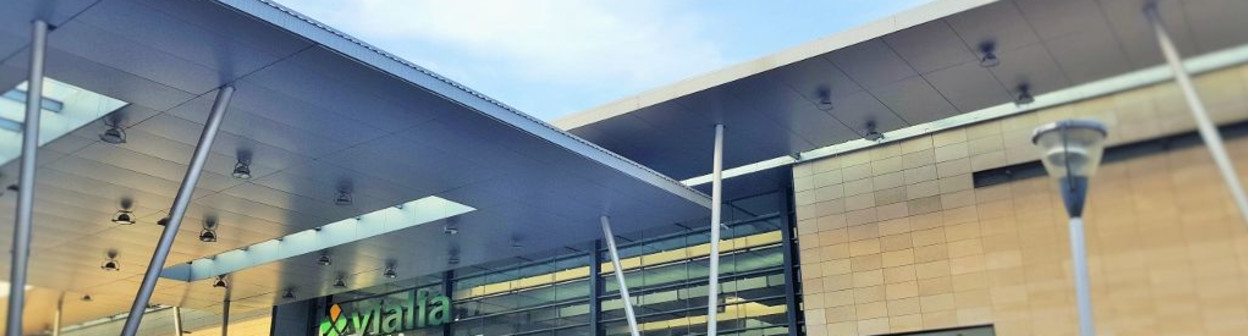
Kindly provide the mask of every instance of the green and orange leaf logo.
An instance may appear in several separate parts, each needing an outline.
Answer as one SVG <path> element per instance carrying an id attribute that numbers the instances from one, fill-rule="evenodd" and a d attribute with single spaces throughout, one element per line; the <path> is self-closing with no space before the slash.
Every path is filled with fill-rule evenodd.
<path id="1" fill-rule="evenodd" d="M 342 310 L 339 304 L 334 304 L 329 308 L 328 315 L 328 319 L 322 320 L 319 329 L 319 335 L 324 336 L 341 336 L 346 334 L 347 320 L 346 318 L 342 318 Z"/>

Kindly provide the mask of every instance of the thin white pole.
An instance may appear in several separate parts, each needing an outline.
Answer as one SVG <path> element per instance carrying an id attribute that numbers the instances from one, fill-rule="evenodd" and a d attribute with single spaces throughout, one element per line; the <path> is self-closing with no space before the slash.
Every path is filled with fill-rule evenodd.
<path id="1" fill-rule="evenodd" d="M 1084 225 L 1081 217 L 1070 217 L 1069 226 L 1074 274 L 1076 297 L 1079 321 L 1080 336 L 1095 336 L 1095 331 L 1091 298 L 1091 293 L 1084 235 Z"/>
<path id="2" fill-rule="evenodd" d="M 723 132 L 724 128 L 722 124 L 717 124 L 715 128 L 712 180 L 712 198 L 709 267 L 707 327 L 707 336 L 717 336 L 717 321 L 719 289 L 719 250 L 721 219 L 722 193 L 722 164 Z"/>
<path id="3" fill-rule="evenodd" d="M 618 283 L 620 296 L 623 303 L 627 320 L 630 330 L 631 336 L 640 336 L 638 326 L 623 272 L 613 234 L 610 227 L 609 217 L 601 215 L 600 220 L 605 239 L 607 244 L 613 267 L 613 272 Z M 597 276 L 597 273 L 591 276 Z"/>
<path id="4" fill-rule="evenodd" d="M 224 86 L 219 90 L 202 133 L 170 211 L 169 220 L 162 233 L 135 298 L 122 330 L 122 336 L 134 336 L 137 332 L 161 271 L 164 266 L 192 197 L 193 192 L 204 166 L 235 89 L 231 86 Z"/>
<path id="5" fill-rule="evenodd" d="M 48 23 L 37 19 L 32 24 L 32 37 L 27 92 L 25 106 L 25 118 L 23 122 L 23 135 L 19 177 L 19 188 L 13 236 L 12 253 L 6 335 L 11 336 L 22 336 L 22 324 L 29 257 L 30 253 L 36 160 L 42 104 L 43 77 Z"/>
<path id="6" fill-rule="evenodd" d="M 175 336 L 179 336 L 183 334 L 182 318 L 181 311 L 179 306 L 175 306 L 172 308 L 173 320 L 173 324 L 175 332 Z"/>
<path id="7" fill-rule="evenodd" d="M 57 302 L 57 306 L 54 317 L 52 329 L 52 336 L 61 336 L 63 313 L 64 293 L 62 292 L 59 297 Z"/>
<path id="8" fill-rule="evenodd" d="M 1158 42 L 1177 83 L 1184 95 L 1188 106 L 1196 122 L 1201 137 L 1208 147 L 1219 170 L 1237 205 L 1246 224 L 1248 224 L 1248 197 L 1230 159 L 1219 131 L 1210 118 L 1201 98 L 1193 85 L 1189 74 L 1182 64 L 1181 57 L 1167 32 L 1155 7 L 1150 6 L 1146 8 L 1146 13 L 1152 23 Z"/>

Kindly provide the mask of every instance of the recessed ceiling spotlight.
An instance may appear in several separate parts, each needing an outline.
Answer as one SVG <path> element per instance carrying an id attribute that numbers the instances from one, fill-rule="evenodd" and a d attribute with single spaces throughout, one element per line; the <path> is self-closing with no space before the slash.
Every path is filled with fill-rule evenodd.
<path id="1" fill-rule="evenodd" d="M 323 266 L 328 266 L 332 265 L 332 261 L 330 258 L 328 251 L 322 251 L 317 261 L 317 264 Z"/>
<path id="2" fill-rule="evenodd" d="M 282 296 L 282 299 L 289 300 L 294 300 L 296 297 L 294 293 L 294 288 L 287 288 Z"/>
<path id="3" fill-rule="evenodd" d="M 101 268 L 102 270 L 111 272 L 120 270 L 120 263 L 115 259 L 117 255 L 117 251 L 110 250 L 107 254 L 106 260 L 102 263 Z"/>
<path id="4" fill-rule="evenodd" d="M 169 224 L 170 220 L 170 218 L 168 217 L 163 217 L 157 221 L 156 224 L 162 226 L 166 226 Z"/>
<path id="5" fill-rule="evenodd" d="M 829 111 L 835 108 L 832 102 L 830 88 L 822 86 L 817 89 L 817 94 L 818 100 L 816 105 L 820 110 L 825 111 Z"/>
<path id="6" fill-rule="evenodd" d="M 203 224 L 203 228 L 199 236 L 199 241 L 207 243 L 216 242 L 218 237 L 215 231 L 217 225 L 215 221 L 211 220 L 206 220 Z"/>
<path id="7" fill-rule="evenodd" d="M 866 132 L 864 135 L 864 139 L 875 142 L 879 142 L 883 141 L 885 137 L 882 133 L 877 130 L 874 122 L 868 122 L 866 125 Z"/>
<path id="8" fill-rule="evenodd" d="M 228 283 L 226 279 L 226 275 L 222 274 L 224 275 L 217 275 L 213 283 L 213 287 L 216 288 L 228 288 Z"/>
<path id="9" fill-rule="evenodd" d="M 390 279 L 394 279 L 398 277 L 398 275 L 394 265 L 387 265 L 387 266 L 383 274 L 384 277 Z"/>
<path id="10" fill-rule="evenodd" d="M 1000 65 L 1000 61 L 995 54 L 995 43 L 990 41 L 980 44 L 980 50 L 981 54 L 979 63 L 981 67 L 988 68 L 995 67 Z"/>
<path id="11" fill-rule="evenodd" d="M 93 300 L 92 296 L 89 294 L 85 294 L 81 297 L 81 301 L 88 302 L 92 302 Z"/>
<path id="12" fill-rule="evenodd" d="M 444 225 L 444 231 L 443 229 L 444 234 L 451 235 L 459 234 L 459 230 L 455 221 L 451 219 L 447 219 Z"/>
<path id="13" fill-rule="evenodd" d="M 104 124 L 109 127 L 109 128 L 99 135 L 99 139 L 105 143 L 114 144 L 122 144 L 126 143 L 126 134 L 123 128 L 118 126 L 118 120 L 115 118 L 105 119 Z"/>
<path id="14" fill-rule="evenodd" d="M 343 276 L 340 275 L 336 280 L 333 285 L 334 288 L 343 289 L 347 288 L 347 286 L 343 277 Z"/>
<path id="15" fill-rule="evenodd" d="M 245 180 L 250 179 L 252 176 L 250 168 L 249 163 L 243 160 L 239 160 L 236 164 L 232 173 L 232 176 L 235 178 Z"/>
<path id="16" fill-rule="evenodd" d="M 127 209 L 121 209 L 116 212 L 112 218 L 111 221 L 116 224 L 123 225 L 132 225 L 136 222 L 134 217 L 133 212 Z"/>
<path id="17" fill-rule="evenodd" d="M 1020 84 L 1017 89 L 1018 93 L 1015 103 L 1018 107 L 1019 106 L 1030 104 L 1034 102 L 1035 98 L 1031 95 L 1029 85 L 1027 84 Z"/>
<path id="18" fill-rule="evenodd" d="M 353 204 L 353 198 L 350 192 L 343 190 L 339 190 L 334 200 L 334 204 L 340 206 L 349 206 Z"/>
<path id="19" fill-rule="evenodd" d="M 214 230 L 205 229 L 200 232 L 199 239 L 202 242 L 208 243 L 217 242 L 217 236 Z"/>

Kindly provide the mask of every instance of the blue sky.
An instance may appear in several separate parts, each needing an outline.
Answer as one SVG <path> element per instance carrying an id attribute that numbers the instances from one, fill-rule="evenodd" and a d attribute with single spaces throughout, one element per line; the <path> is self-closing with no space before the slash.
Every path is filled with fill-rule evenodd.
<path id="1" fill-rule="evenodd" d="M 278 0 L 285 5 L 405 59 L 432 70 L 541 119 L 553 120 L 637 93 L 756 58 L 882 18 L 929 1 L 925 0 L 778 0 L 774 1 L 722 0 L 636 0 L 622 1 L 588 0 Z"/>

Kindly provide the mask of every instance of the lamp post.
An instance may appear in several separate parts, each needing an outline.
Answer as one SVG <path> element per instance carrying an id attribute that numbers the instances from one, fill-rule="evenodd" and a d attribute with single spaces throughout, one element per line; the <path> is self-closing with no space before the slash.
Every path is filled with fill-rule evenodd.
<path id="1" fill-rule="evenodd" d="M 1082 216 L 1088 188 L 1088 180 L 1095 172 L 1101 160 L 1104 140 L 1107 134 L 1106 127 L 1097 121 L 1072 119 L 1059 121 L 1041 126 L 1035 129 L 1032 140 L 1042 151 L 1041 159 L 1049 175 L 1056 179 L 1060 188 L 1069 219 L 1069 229 L 1079 322 L 1080 336 L 1095 336 L 1094 328 Z"/>

